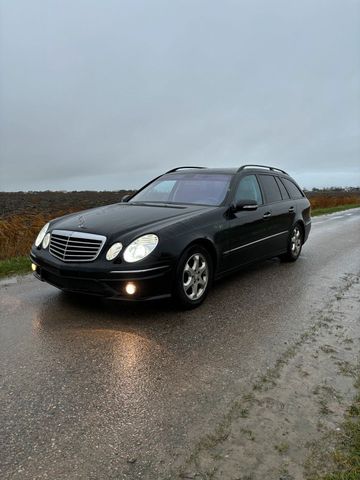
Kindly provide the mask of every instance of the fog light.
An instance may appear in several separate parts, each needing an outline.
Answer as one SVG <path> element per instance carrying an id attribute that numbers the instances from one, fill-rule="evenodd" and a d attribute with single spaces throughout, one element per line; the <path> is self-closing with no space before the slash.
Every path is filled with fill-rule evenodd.
<path id="1" fill-rule="evenodd" d="M 135 294 L 136 290 L 136 285 L 133 283 L 127 283 L 125 287 L 125 290 L 128 295 L 132 295 Z"/>
<path id="2" fill-rule="evenodd" d="M 31 266 L 32 271 L 34 271 L 35 272 L 37 268 L 36 264 L 32 263 Z"/>

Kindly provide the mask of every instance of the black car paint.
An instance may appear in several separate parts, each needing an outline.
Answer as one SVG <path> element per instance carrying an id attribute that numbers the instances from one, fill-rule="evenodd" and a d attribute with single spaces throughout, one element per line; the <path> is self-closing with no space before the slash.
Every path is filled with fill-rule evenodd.
<path id="1" fill-rule="evenodd" d="M 291 227 L 297 223 L 302 226 L 306 242 L 311 226 L 309 201 L 305 196 L 297 200 L 288 199 L 268 204 L 259 175 L 270 175 L 287 178 L 296 183 L 291 177 L 281 173 L 256 169 L 247 169 L 239 172 L 232 171 L 233 176 L 228 193 L 222 204 L 217 207 L 200 205 L 139 204 L 124 202 L 64 216 L 50 222 L 49 232 L 56 229 L 80 231 L 105 235 L 108 239 L 96 260 L 86 263 L 65 263 L 52 256 L 47 249 L 33 246 L 30 255 L 32 260 L 37 266 L 35 276 L 62 289 L 126 300 L 144 300 L 171 296 L 177 262 L 183 251 L 192 243 L 200 243 L 208 249 L 214 262 L 214 278 L 217 279 L 247 264 L 279 255 L 285 252 Z M 159 238 L 159 246 L 147 257 L 141 261 L 129 264 L 123 260 L 121 254 L 113 261 L 107 261 L 105 257 L 107 249 L 117 240 L 124 244 L 124 248 L 139 236 L 154 232 Z M 232 208 L 236 186 L 243 177 L 250 174 L 257 176 L 265 203 L 252 211 L 236 211 Z M 124 292 L 125 284 L 130 281 L 135 281 L 138 286 L 138 293 L 131 298 Z M 205 169 L 206 173 L 230 172 L 222 169 Z M 80 229 L 79 224 L 80 214 L 82 218 Z"/>

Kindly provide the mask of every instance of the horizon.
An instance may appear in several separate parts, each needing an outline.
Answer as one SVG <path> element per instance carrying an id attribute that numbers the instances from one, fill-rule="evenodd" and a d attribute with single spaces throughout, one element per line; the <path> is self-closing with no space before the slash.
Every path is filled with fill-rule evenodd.
<path id="1" fill-rule="evenodd" d="M 4 190 L 0 190 L 0 194 L 3 193 L 27 193 L 31 194 L 36 193 L 83 193 L 87 192 L 94 193 L 114 193 L 126 191 L 136 191 L 139 189 L 131 188 L 120 188 L 113 190 L 91 190 L 87 189 L 81 190 L 16 190 L 12 191 Z M 343 187 L 334 185 L 329 187 L 318 187 L 308 188 L 300 186 L 305 192 L 322 191 L 341 191 L 356 190 L 360 190 L 360 185 L 356 186 L 345 186 Z"/>

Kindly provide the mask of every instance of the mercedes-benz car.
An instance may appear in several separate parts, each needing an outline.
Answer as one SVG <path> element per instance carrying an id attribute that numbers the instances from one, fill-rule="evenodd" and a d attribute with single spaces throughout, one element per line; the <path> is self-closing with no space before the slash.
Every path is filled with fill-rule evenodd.
<path id="1" fill-rule="evenodd" d="M 250 263 L 277 256 L 286 261 L 294 262 L 299 256 L 311 229 L 310 203 L 297 183 L 282 169 L 260 165 L 244 165 L 239 168 L 177 167 L 154 179 L 132 195 L 124 197 L 119 203 L 70 214 L 50 221 L 40 231 L 31 250 L 32 269 L 36 277 L 63 290 L 101 296 L 112 299 L 139 301 L 172 297 L 183 307 L 190 308 L 200 305 L 206 297 L 213 281 Z"/>

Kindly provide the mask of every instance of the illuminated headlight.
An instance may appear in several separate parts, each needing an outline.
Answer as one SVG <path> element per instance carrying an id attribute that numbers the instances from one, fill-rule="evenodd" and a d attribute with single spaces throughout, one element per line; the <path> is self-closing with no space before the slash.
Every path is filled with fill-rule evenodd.
<path id="1" fill-rule="evenodd" d="M 131 263 L 139 261 L 143 259 L 149 255 L 156 247 L 159 241 L 158 237 L 153 234 L 148 234 L 138 238 L 134 241 L 126 248 L 124 252 L 123 257 L 125 261 Z"/>
<path id="2" fill-rule="evenodd" d="M 38 247 L 39 247 L 45 236 L 49 227 L 49 223 L 47 223 L 41 230 L 38 235 L 35 241 L 35 246 Z"/>
<path id="3" fill-rule="evenodd" d="M 50 241 L 50 233 L 47 233 L 44 238 L 42 242 L 42 246 L 45 250 L 48 246 Z"/>
<path id="4" fill-rule="evenodd" d="M 118 253 L 119 254 L 123 247 L 121 243 L 114 243 L 109 249 L 106 254 L 106 258 L 109 262 L 110 261 L 117 257 Z"/>

